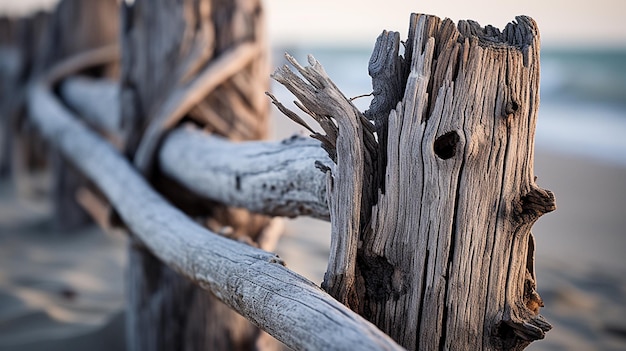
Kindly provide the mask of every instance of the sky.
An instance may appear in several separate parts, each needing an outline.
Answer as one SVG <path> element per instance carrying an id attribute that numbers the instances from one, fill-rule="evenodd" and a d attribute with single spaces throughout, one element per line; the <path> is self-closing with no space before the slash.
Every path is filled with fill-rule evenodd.
<path id="1" fill-rule="evenodd" d="M 399 31 L 404 38 L 407 31 L 410 12 L 424 13 L 450 18 L 456 21 L 463 19 L 473 19 L 484 25 L 491 24 L 501 29 L 517 15 L 524 14 L 532 17 L 538 22 L 543 44 L 553 46 L 613 46 L 626 47 L 626 21 L 623 17 L 626 12 L 626 0 L 473 0 L 316 0 L 312 1 L 292 0 L 264 0 L 267 15 L 269 36 L 273 44 L 328 45 L 357 45 L 372 44 L 383 29 Z M 0 13 L 22 13 L 31 6 L 49 6 L 57 0 L 0 0 Z"/>
<path id="2" fill-rule="evenodd" d="M 284 43 L 293 43 L 306 41 L 319 43 L 356 44 L 373 43 L 383 29 L 400 31 L 402 37 L 406 37 L 410 13 L 415 12 L 435 15 L 443 18 L 447 17 L 457 21 L 461 19 L 473 19 L 484 25 L 491 24 L 501 29 L 517 15 L 529 15 L 538 22 L 543 44 L 567 46 L 585 45 L 626 47 L 626 0 L 519 0 L 515 1 L 507 0 L 381 0 L 319 0 L 311 1 L 289 0 L 266 0 L 270 38 L 275 42 Z"/>

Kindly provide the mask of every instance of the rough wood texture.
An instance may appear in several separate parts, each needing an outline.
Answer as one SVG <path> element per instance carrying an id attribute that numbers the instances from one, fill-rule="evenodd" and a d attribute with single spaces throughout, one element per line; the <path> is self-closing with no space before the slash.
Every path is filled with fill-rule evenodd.
<path id="1" fill-rule="evenodd" d="M 326 169 L 334 167 L 334 163 L 316 141 L 296 135 L 284 140 L 275 142 L 255 141 L 231 143 L 222 137 L 202 131 L 191 123 L 174 129 L 166 135 L 158 152 L 158 168 L 160 172 L 191 191 L 199 197 L 247 209 L 253 212 L 273 216 L 294 217 L 304 215 L 329 221 L 330 217 L 326 196 L 326 174 L 318 168 Z M 60 90 L 63 100 L 91 126 L 104 131 L 115 140 L 120 131 L 114 107 L 119 104 L 119 87 L 114 81 L 76 77 L 64 80 Z"/>
<path id="2" fill-rule="evenodd" d="M 482 28 L 475 22 L 460 22 L 457 28 L 452 21 L 424 15 L 412 15 L 404 59 L 398 56 L 396 35 L 384 32 L 378 41 L 370 66 L 375 88 L 375 98 L 367 115 L 374 120 L 380 136 L 378 148 L 383 157 L 368 152 L 367 138 L 371 125 L 346 108 L 347 100 L 336 89 L 317 62 L 311 60 L 311 68 L 293 63 L 306 82 L 283 67 L 273 75 L 299 98 L 304 111 L 316 117 L 321 113 L 329 120 L 333 117 L 340 129 L 334 147 L 329 150 L 331 157 L 336 153 L 337 167 L 329 176 L 329 187 L 333 243 L 325 287 L 330 293 L 374 323 L 408 349 L 500 350 L 523 349 L 532 341 L 543 338 L 550 326 L 538 312 L 542 302 L 536 291 L 534 264 L 534 239 L 529 229 L 542 214 L 555 209 L 554 194 L 535 185 L 533 170 L 533 143 L 539 98 L 539 36 L 535 21 L 522 15 L 502 31 L 490 26 Z M 367 184 L 375 185 L 378 196 L 368 203 L 359 202 L 359 192 L 367 196 L 372 190 Z M 366 215 L 368 210 L 354 208 L 359 203 L 372 209 L 370 216 L 354 222 L 355 214 Z M 375 179 L 384 164 L 384 183 Z M 335 132 L 317 139 L 334 139 Z M 333 208 L 345 209 L 340 214 Z M 365 162 L 368 153 L 372 162 Z"/>
<path id="3" fill-rule="evenodd" d="M 335 173 L 336 179 L 343 179 L 347 181 L 335 182 L 328 168 L 328 199 L 331 216 L 332 231 L 331 242 L 331 256 L 322 286 L 341 302 L 356 310 L 358 299 L 356 288 L 356 257 L 361 219 L 366 217 L 368 213 L 362 214 L 363 200 L 367 204 L 368 196 L 364 196 L 363 189 L 367 189 L 364 172 L 373 166 L 371 158 L 368 159 L 367 142 L 373 143 L 373 127 L 358 110 L 338 89 L 326 74 L 322 67 L 313 57 L 309 56 L 310 67 L 302 67 L 291 57 L 287 55 L 287 59 L 308 82 L 302 80 L 286 66 L 276 70 L 273 75 L 274 79 L 285 85 L 301 102 L 299 106 L 319 122 L 327 135 L 316 133 L 312 135 L 321 141 L 331 157 L 338 164 Z M 301 119 L 294 117 L 296 113 L 287 113 L 296 122 L 306 125 Z M 288 110 L 274 99 L 274 104 L 284 111 Z M 330 118 L 335 116 L 337 125 Z"/>
<path id="4" fill-rule="evenodd" d="M 318 142 L 297 136 L 278 142 L 253 142 L 233 143 L 216 136 L 211 136 L 189 126 L 174 131 L 167 136 L 159 153 L 159 165 L 162 172 L 189 188 L 196 194 L 233 206 L 245 208 L 254 212 L 268 215 L 293 217 L 304 215 L 329 220 L 329 212 L 326 200 L 326 175 L 314 166 L 317 163 L 329 168 L 334 165 Z"/>
<path id="5" fill-rule="evenodd" d="M 29 100 L 32 117 L 40 131 L 53 144 L 95 184 L 115 207 L 126 224 L 146 248 L 156 256 L 160 262 L 165 262 L 174 271 L 162 271 L 163 274 L 182 274 L 190 281 L 211 292 L 223 302 L 293 349 L 323 350 L 330 349 L 387 350 L 401 349 L 394 341 L 371 324 L 336 301 L 311 282 L 287 269 L 277 256 L 242 243 L 224 238 L 208 231 L 180 211 L 168 204 L 165 199 L 153 190 L 128 161 L 110 145 L 73 118 L 70 114 L 53 96 L 46 84 L 37 84 L 30 89 Z M 177 319 L 161 319 L 167 315 L 154 316 L 159 322 L 168 324 L 159 339 L 177 338 L 182 324 L 205 322 L 202 310 L 191 310 L 191 315 L 182 315 Z M 180 285 L 165 293 L 186 294 L 184 298 L 205 300 L 202 296 Z M 153 277 L 142 276 L 146 281 L 136 283 L 155 287 Z M 131 260 L 149 260 L 155 258 L 145 255 L 132 255 Z M 203 346 L 209 349 L 216 344 L 187 345 L 187 347 Z M 162 345 L 141 344 L 158 350 Z M 191 339 L 196 341 L 198 336 L 184 334 Z M 152 328 L 146 333 L 156 333 Z"/>
<path id="6" fill-rule="evenodd" d="M 153 167 L 158 147 L 167 131 L 177 125 L 184 119 L 192 120 L 209 131 L 237 140 L 257 139 L 265 136 L 269 105 L 263 94 L 269 84 L 263 23 L 263 10 L 259 0 L 230 1 L 220 0 L 186 0 L 174 2 L 167 0 L 136 0 L 131 4 L 125 2 L 122 12 L 122 39 L 121 114 L 125 152 L 139 169 L 164 196 L 214 230 L 251 243 L 262 234 L 269 222 L 269 218 L 216 204 L 208 206 L 162 175 Z M 232 341 L 220 345 L 246 348 L 255 344 L 259 331 L 251 324 L 242 325 L 227 309 L 209 309 L 214 303 L 202 303 L 179 294 L 168 293 L 172 287 L 186 285 L 184 277 L 166 273 L 170 269 L 154 260 L 148 258 L 132 260 L 138 264 L 131 267 L 130 277 L 145 276 L 145 284 L 134 286 L 140 289 L 133 295 L 142 297 L 132 301 L 129 311 L 129 346 L 133 349 L 144 350 L 155 344 L 164 350 L 175 349 L 200 349 L 223 342 L 226 337 Z M 220 321 L 225 326 L 215 329 L 211 323 L 188 323 L 174 335 L 168 335 L 159 320 L 174 320 L 189 311 L 204 315 L 203 321 Z M 204 299 L 213 299 L 209 295 L 199 290 Z M 154 329 L 155 333 L 146 333 L 146 329 Z"/>

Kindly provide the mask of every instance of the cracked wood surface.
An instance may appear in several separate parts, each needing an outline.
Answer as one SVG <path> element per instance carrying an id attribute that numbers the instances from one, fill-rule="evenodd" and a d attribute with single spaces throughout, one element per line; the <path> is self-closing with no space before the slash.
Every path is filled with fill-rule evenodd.
<path id="1" fill-rule="evenodd" d="M 316 167 L 316 163 L 333 168 L 332 162 L 317 141 L 297 136 L 278 142 L 249 142 L 233 143 L 217 136 L 211 136 L 190 126 L 173 131 L 167 136 L 159 153 L 159 168 L 167 175 L 189 188 L 196 194 L 233 206 L 242 207 L 254 212 L 268 215 L 294 217 L 302 215 L 329 220 L 329 212 L 326 200 L 326 175 Z"/>
<path id="2" fill-rule="evenodd" d="M 330 206 L 345 209 L 342 213 L 331 212 L 332 237 L 342 245 L 333 245 L 327 278 L 343 270 L 350 279 L 330 279 L 325 287 L 331 294 L 374 323 L 408 349 L 502 350 L 523 349 L 532 341 L 543 338 L 550 326 L 538 313 L 542 303 L 536 289 L 534 266 L 534 241 L 530 229 L 539 216 L 555 209 L 554 194 L 535 185 L 533 170 L 534 133 L 538 107 L 539 69 L 539 35 L 535 21 L 522 15 L 502 31 L 490 26 L 483 28 L 473 21 L 462 21 L 458 24 L 432 16 L 413 14 L 403 56 L 399 56 L 397 33 L 382 32 L 369 65 L 374 82 L 374 98 L 370 110 L 364 114 L 374 121 L 378 137 L 378 155 L 367 148 L 363 131 L 371 127 L 369 122 L 360 121 L 361 129 L 345 125 L 360 120 L 344 109 L 346 102 L 341 93 L 325 94 L 335 86 L 312 58 L 309 68 L 292 63 L 305 80 L 281 68 L 273 76 L 300 99 L 302 110 L 319 121 L 318 111 L 324 111 L 322 122 L 333 121 L 339 126 L 337 133 L 313 136 L 326 142 L 329 154 L 338 164 L 329 176 Z M 371 207 L 371 217 L 362 217 L 357 228 L 337 225 L 351 220 L 356 212 L 367 216 L 367 209 L 354 209 L 359 204 Z M 368 185 L 376 186 L 377 196 L 369 202 L 361 203 L 358 195 L 372 193 Z M 338 197 L 332 193 L 338 190 L 346 193 Z M 385 179 L 375 180 L 382 173 Z M 366 157 L 357 154 L 365 150 Z"/>

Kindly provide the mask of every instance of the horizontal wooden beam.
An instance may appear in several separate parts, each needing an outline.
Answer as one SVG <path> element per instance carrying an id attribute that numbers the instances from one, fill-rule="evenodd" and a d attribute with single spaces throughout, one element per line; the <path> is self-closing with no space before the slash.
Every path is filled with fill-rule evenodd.
<path id="1" fill-rule="evenodd" d="M 217 136 L 212 136 L 191 127 L 176 129 L 167 136 L 159 153 L 159 167 L 166 174 L 196 193 L 232 206 L 243 207 L 251 211 L 276 216 L 294 217 L 304 215 L 329 220 L 329 211 L 326 201 L 326 176 L 324 172 L 316 168 L 316 161 L 329 168 L 334 165 L 317 140 L 297 136 L 278 142 L 251 142 L 233 143 Z"/>
<path id="2" fill-rule="evenodd" d="M 123 157 L 107 142 L 72 117 L 71 113 L 55 98 L 50 89 L 50 81 L 42 81 L 29 88 L 28 105 L 32 120 L 44 136 L 103 192 L 130 230 L 163 262 L 209 291 L 246 318 L 290 347 L 297 349 L 360 349 L 364 350 L 401 349 L 394 341 L 370 323 L 335 300 L 311 282 L 286 268 L 278 256 L 214 234 L 199 225 L 171 205 L 148 185 L 127 160 Z"/>
<path id="3" fill-rule="evenodd" d="M 322 167 L 332 169 L 334 164 L 317 140 L 296 136 L 280 141 L 259 141 L 234 143 L 218 136 L 207 134 L 189 125 L 174 130 L 166 136 L 158 153 L 159 166 L 162 172 L 199 196 L 266 215 L 293 217 L 304 215 L 329 221 L 329 211 L 326 198 L 326 174 L 316 167 L 316 163 Z M 61 86 L 61 93 L 65 102 L 92 125 L 113 134 L 119 134 L 119 114 L 116 109 L 119 105 L 119 87 L 114 81 L 74 78 L 67 79 Z"/>

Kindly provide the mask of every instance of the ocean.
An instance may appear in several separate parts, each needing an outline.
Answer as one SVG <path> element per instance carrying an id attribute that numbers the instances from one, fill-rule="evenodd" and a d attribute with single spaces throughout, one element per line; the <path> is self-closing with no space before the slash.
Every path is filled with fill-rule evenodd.
<path id="1" fill-rule="evenodd" d="M 602 162 L 606 162 L 626 168 L 626 49 L 558 48 L 542 48 L 541 59 L 540 107 L 536 133 L 536 147 L 542 149 L 562 154 L 588 158 Z M 307 63 L 306 54 L 311 54 L 322 64 L 329 75 L 348 98 L 371 93 L 371 82 L 367 70 L 371 48 L 365 47 L 352 48 L 348 47 L 292 47 L 274 51 L 274 59 L 276 65 L 285 63 L 281 60 L 283 52 L 287 52 L 293 56 L 302 64 Z M 293 97 L 274 82 L 273 90 L 281 101 L 292 101 Z M 368 108 L 371 98 L 365 97 L 353 100 L 359 109 L 364 110 Z"/>

